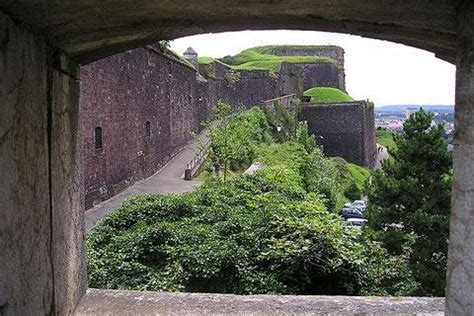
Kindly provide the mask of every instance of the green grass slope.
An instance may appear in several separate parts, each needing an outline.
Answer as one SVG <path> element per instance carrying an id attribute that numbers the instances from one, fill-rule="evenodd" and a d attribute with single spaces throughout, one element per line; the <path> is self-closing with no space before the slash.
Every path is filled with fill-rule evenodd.
<path id="1" fill-rule="evenodd" d="M 355 100 L 350 96 L 344 92 L 336 88 L 326 87 L 315 87 L 310 89 L 309 89 L 304 92 L 304 96 L 310 96 L 312 101 L 318 103 L 324 103 L 345 102 L 350 102 Z"/>
<path id="2" fill-rule="evenodd" d="M 395 133 L 391 131 L 387 130 L 376 130 L 376 142 L 384 147 L 392 149 L 392 150 L 397 148 L 394 138 Z"/>
<path id="3" fill-rule="evenodd" d="M 203 56 L 202 57 L 198 57 L 198 63 L 201 64 L 208 64 L 214 61 L 215 61 L 215 59 L 211 57 Z"/>
<path id="4" fill-rule="evenodd" d="M 365 182 L 366 182 L 370 175 L 370 171 L 366 168 L 350 163 L 348 163 L 347 166 L 351 174 L 351 177 L 359 188 L 361 190 L 363 190 Z"/>

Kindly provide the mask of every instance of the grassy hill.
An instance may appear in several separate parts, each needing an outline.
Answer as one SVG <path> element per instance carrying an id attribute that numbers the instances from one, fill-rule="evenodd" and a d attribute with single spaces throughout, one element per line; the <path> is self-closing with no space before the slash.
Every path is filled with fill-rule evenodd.
<path id="1" fill-rule="evenodd" d="M 350 102 L 355 100 L 350 96 L 344 92 L 336 88 L 328 87 L 315 87 L 310 89 L 309 89 L 304 92 L 304 96 L 310 96 L 312 101 L 318 103 L 324 103 L 345 102 Z"/>
<path id="2" fill-rule="evenodd" d="M 395 133 L 391 131 L 387 130 L 381 130 L 377 129 L 376 132 L 376 142 L 381 145 L 387 148 L 394 149 L 398 148 L 397 147 L 394 141 L 394 137 Z"/>

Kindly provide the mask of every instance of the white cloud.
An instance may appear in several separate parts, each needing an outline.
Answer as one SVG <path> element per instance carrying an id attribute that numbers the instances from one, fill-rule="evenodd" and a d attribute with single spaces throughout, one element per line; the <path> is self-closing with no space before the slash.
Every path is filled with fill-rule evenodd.
<path id="1" fill-rule="evenodd" d="M 357 99 L 369 99 L 375 102 L 376 106 L 391 104 L 454 104 L 455 72 L 454 66 L 435 57 L 433 53 L 394 43 L 342 34 L 307 31 L 295 31 L 281 30 L 279 31 L 247 31 L 197 35 L 178 39 L 171 43 L 171 48 L 181 54 L 189 46 L 193 47 L 200 56 L 220 57 L 235 54 L 245 49 L 256 46 L 276 44 L 322 45 L 331 44 L 343 47 L 346 53 L 346 85 L 348 93 Z"/>

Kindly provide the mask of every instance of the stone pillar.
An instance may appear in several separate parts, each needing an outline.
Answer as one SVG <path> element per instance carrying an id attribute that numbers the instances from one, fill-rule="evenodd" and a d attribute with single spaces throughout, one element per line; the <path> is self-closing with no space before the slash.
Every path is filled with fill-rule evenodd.
<path id="1" fill-rule="evenodd" d="M 454 149 L 453 154 L 453 168 L 452 207 L 450 229 L 450 236 L 446 301 L 446 315 L 474 315 L 474 4 L 469 0 L 465 0 L 458 9 L 458 17 L 460 46 L 457 57 L 456 92 Z"/>
<path id="2" fill-rule="evenodd" d="M 7 16 L 0 11 L 0 134 L 0 315 L 64 315 L 72 313 L 86 288 L 84 246 L 83 238 L 82 165 L 78 124 L 79 85 L 77 79 L 77 67 L 58 52 L 51 49 L 44 40 L 20 28 Z"/>
<path id="3" fill-rule="evenodd" d="M 54 299 L 55 311 L 57 315 L 69 315 L 73 313 L 76 306 L 85 292 L 87 285 L 84 239 L 85 234 L 84 219 L 84 201 L 83 160 L 82 139 L 80 129 L 79 110 L 80 90 L 79 81 L 80 75 L 79 66 L 60 53 L 55 53 L 50 61 L 49 70 L 49 100 L 50 104 L 49 119 L 50 182 L 51 206 L 51 247 L 53 256 L 54 278 Z"/>

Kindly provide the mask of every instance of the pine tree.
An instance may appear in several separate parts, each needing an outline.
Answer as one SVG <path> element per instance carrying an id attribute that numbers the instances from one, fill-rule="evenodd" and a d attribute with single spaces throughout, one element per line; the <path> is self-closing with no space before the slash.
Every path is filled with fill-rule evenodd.
<path id="1" fill-rule="evenodd" d="M 382 169 L 375 172 L 369 190 L 369 207 L 368 212 L 369 226 L 376 231 L 388 250 L 393 253 L 400 253 L 405 243 L 411 236 L 415 237 L 412 254 L 409 260 L 411 269 L 416 279 L 420 284 L 420 295 L 444 296 L 449 228 L 450 196 L 452 177 L 452 156 L 448 150 L 446 141 L 442 138 L 443 128 L 439 125 L 432 125 L 433 114 L 420 110 L 412 115 L 404 124 L 404 134 L 396 136 L 395 141 L 398 149 L 389 151 L 391 157 L 384 162 Z"/>

